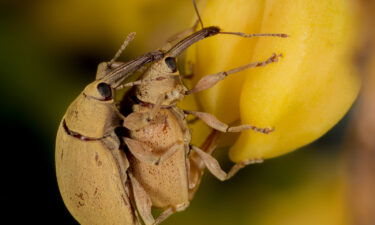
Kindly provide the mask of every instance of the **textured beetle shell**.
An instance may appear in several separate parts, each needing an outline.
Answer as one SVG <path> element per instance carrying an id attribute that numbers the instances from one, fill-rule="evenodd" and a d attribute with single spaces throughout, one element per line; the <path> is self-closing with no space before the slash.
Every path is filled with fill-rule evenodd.
<path id="1" fill-rule="evenodd" d="M 118 116 L 116 115 L 112 105 L 109 103 L 98 103 L 98 100 L 87 97 L 82 93 L 78 98 L 75 99 L 69 107 L 66 113 L 65 118 L 66 123 L 69 129 L 79 133 L 88 137 L 96 138 L 100 138 L 104 136 L 106 132 L 112 129 L 120 124 Z"/>
<path id="2" fill-rule="evenodd" d="M 56 149 L 55 153 L 56 171 L 57 178 L 60 191 L 65 204 L 75 219 L 84 225 L 118 225 L 130 225 L 137 224 L 135 221 L 134 212 L 121 180 L 118 166 L 110 150 L 105 146 L 101 140 L 89 141 L 84 141 L 70 135 L 65 130 L 62 122 L 59 127 L 56 140 Z M 99 127 L 92 129 L 97 133 L 103 133 L 103 123 L 99 123 L 100 118 L 96 121 L 86 121 L 91 118 L 86 115 L 95 115 L 95 113 L 102 113 L 108 111 L 104 108 L 111 106 L 109 105 L 97 104 L 88 104 L 94 111 L 81 111 L 74 113 L 78 103 L 85 103 L 88 99 L 81 95 L 70 106 L 64 119 L 67 121 L 67 125 L 79 123 L 83 126 L 87 126 L 87 124 L 95 124 Z M 76 113 L 85 113 L 85 116 L 80 116 Z M 86 103 L 80 106 L 87 106 Z M 105 117 L 107 115 L 103 114 L 101 116 Z"/>
<path id="3" fill-rule="evenodd" d="M 146 127 L 138 131 L 134 131 L 130 133 L 131 138 L 141 141 L 149 145 L 156 153 L 161 153 L 167 150 L 171 146 L 177 142 L 181 143 L 181 147 L 174 154 L 159 165 L 153 165 L 137 160 L 134 156 L 129 156 L 130 167 L 134 175 L 146 191 L 152 200 L 153 206 L 163 208 L 189 202 L 188 181 L 188 162 L 187 157 L 190 139 L 190 132 L 185 121 L 183 112 L 174 106 L 168 109 L 161 109 L 156 116 L 155 121 Z M 144 111 L 148 109 L 143 107 L 139 111 Z"/>

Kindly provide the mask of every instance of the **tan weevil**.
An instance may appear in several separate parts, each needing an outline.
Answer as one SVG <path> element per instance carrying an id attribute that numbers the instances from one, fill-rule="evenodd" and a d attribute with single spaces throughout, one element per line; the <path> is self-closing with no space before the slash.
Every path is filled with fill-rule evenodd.
<path id="1" fill-rule="evenodd" d="M 136 224 L 133 210 L 131 206 L 125 185 L 126 173 L 119 173 L 126 170 L 128 164 L 124 154 L 119 148 L 119 141 L 115 133 L 115 128 L 121 125 L 119 114 L 114 103 L 114 91 L 123 81 L 127 77 L 144 65 L 163 57 L 164 53 L 160 51 L 154 51 L 126 63 L 114 62 L 115 58 L 108 63 L 101 63 L 98 68 L 97 79 L 88 85 L 69 107 L 60 124 L 57 135 L 55 156 L 56 172 L 59 188 L 65 204 L 73 216 L 82 224 Z M 128 43 L 133 38 L 134 34 L 128 36 L 119 54 Z"/>
<path id="2" fill-rule="evenodd" d="M 210 88 L 229 75 L 248 68 L 263 66 L 278 60 L 279 55 L 274 54 L 266 61 L 253 63 L 224 72 L 209 75 L 201 79 L 193 89 L 189 90 L 182 84 L 181 78 L 177 70 L 176 57 L 189 46 L 205 38 L 219 34 L 232 34 L 245 37 L 260 36 L 271 36 L 286 37 L 286 34 L 261 34 L 251 35 L 235 32 L 221 32 L 219 28 L 214 26 L 204 28 L 186 37 L 168 50 L 151 52 L 127 63 L 113 62 L 99 64 L 96 80 L 87 86 L 84 90 L 69 107 L 59 127 L 56 142 L 56 170 L 59 188 L 65 204 L 74 217 L 82 224 L 113 224 L 130 225 L 143 223 L 147 225 L 158 224 L 175 212 L 183 210 L 187 207 L 196 190 L 205 166 L 220 180 L 228 179 L 244 166 L 258 161 L 254 160 L 235 164 L 228 173 L 223 171 L 216 160 L 209 154 L 215 146 L 215 136 L 211 136 L 202 149 L 190 144 L 190 133 L 186 120 L 186 115 L 191 114 L 201 119 L 211 127 L 222 132 L 238 132 L 249 129 L 265 133 L 272 132 L 271 128 L 259 128 L 249 125 L 231 127 L 221 122 L 209 113 L 181 110 L 176 105 L 184 96 Z M 115 90 L 130 86 L 134 87 L 126 96 L 130 96 L 136 102 L 126 106 L 131 108 L 131 112 L 123 116 L 117 108 L 114 99 Z M 150 62 L 151 63 L 140 79 L 133 82 L 122 84 L 125 79 Z M 129 133 L 125 138 L 114 132 L 117 127 L 126 127 Z M 151 207 L 166 209 L 155 220 L 151 213 Z M 123 50 L 133 36 L 129 35 L 119 53 Z M 121 149 L 122 140 L 128 148 Z"/>
<path id="3" fill-rule="evenodd" d="M 176 58 L 181 52 L 197 40 L 202 31 L 206 30 L 211 33 L 220 34 L 220 29 L 216 27 L 207 27 L 183 40 L 167 51 L 163 58 L 153 63 L 143 75 L 140 80 L 123 85 L 126 86 L 135 86 L 133 91 L 129 93 L 133 100 L 133 111 L 124 118 L 124 126 L 130 131 L 128 137 L 123 138 L 128 148 L 127 155 L 129 162 L 128 174 L 136 208 L 145 224 L 158 224 L 175 212 L 184 210 L 188 205 L 195 191 L 204 167 L 202 163 L 207 167 L 212 174 L 221 180 L 229 179 L 240 169 L 246 165 L 260 161 L 256 159 L 235 164 L 227 174 L 220 167 L 216 159 L 206 152 L 212 148 L 213 142 L 203 150 L 190 144 L 191 135 L 186 120 L 186 115 L 191 114 L 202 120 L 213 129 L 223 132 L 238 132 L 249 129 L 264 133 L 272 132 L 272 128 L 259 128 L 249 125 L 242 125 L 231 127 L 218 120 L 212 115 L 204 112 L 188 111 L 178 108 L 175 104 L 187 95 L 208 89 L 229 75 L 248 68 L 263 66 L 277 61 L 279 56 L 275 54 L 265 61 L 253 63 L 227 71 L 206 76 L 200 80 L 194 88 L 189 90 L 184 86 L 177 69 Z M 151 206 L 165 209 L 155 221 L 151 213 Z"/>

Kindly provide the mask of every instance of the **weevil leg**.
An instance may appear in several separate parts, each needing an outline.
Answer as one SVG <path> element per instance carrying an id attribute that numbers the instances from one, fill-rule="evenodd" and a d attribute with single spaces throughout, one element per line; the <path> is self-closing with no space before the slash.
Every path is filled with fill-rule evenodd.
<path id="1" fill-rule="evenodd" d="M 239 132 L 250 129 L 261 133 L 267 134 L 273 131 L 275 129 L 271 128 L 261 128 L 251 125 L 245 124 L 237 126 L 228 126 L 230 125 L 224 123 L 217 119 L 214 115 L 204 112 L 192 111 L 184 110 L 185 113 L 193 115 L 200 119 L 213 129 L 223 132 Z"/>
<path id="2" fill-rule="evenodd" d="M 189 190 L 189 199 L 193 198 L 198 188 L 202 178 L 205 167 L 205 165 L 201 158 L 199 156 L 195 151 L 192 151 L 189 156 L 189 160 L 187 162 L 189 170 L 188 174 Z M 215 149 L 216 149 L 219 138 L 221 134 L 220 132 L 216 130 L 212 130 L 210 134 L 206 139 L 204 143 L 201 145 L 201 149 L 208 154 L 212 154 Z"/>
<path id="3" fill-rule="evenodd" d="M 211 173 L 220 180 L 223 181 L 227 180 L 234 176 L 239 170 L 248 165 L 263 162 L 263 160 L 259 159 L 255 159 L 237 163 L 232 167 L 228 173 L 222 170 L 218 162 L 214 157 L 195 146 L 191 146 L 193 150 L 197 153 Z"/>
<path id="4" fill-rule="evenodd" d="M 186 95 L 202 91 L 210 88 L 214 86 L 215 84 L 224 79 L 229 75 L 235 73 L 251 68 L 265 66 L 271 63 L 277 62 L 280 57 L 282 57 L 282 54 L 273 54 L 271 57 L 264 61 L 259 62 L 255 62 L 244 65 L 230 70 L 217 73 L 205 76 L 200 79 L 193 89 L 186 91 Z"/>
<path id="5" fill-rule="evenodd" d="M 155 219 L 153 217 L 151 210 L 152 206 L 152 202 L 149 196 L 142 186 L 134 176 L 129 171 L 129 176 L 131 183 L 134 198 L 137 210 L 139 212 L 140 216 L 145 224 L 146 225 L 151 225 L 155 223 Z"/>
<path id="6" fill-rule="evenodd" d="M 171 156 L 179 149 L 180 149 L 183 144 L 183 142 L 177 142 L 174 144 L 166 151 L 162 154 L 157 154 L 152 151 L 152 148 L 145 143 L 134 139 L 128 138 L 125 137 L 124 140 L 128 147 L 130 152 L 139 160 L 153 165 L 158 165 L 163 162 Z"/>
<path id="7" fill-rule="evenodd" d="M 142 80 L 135 80 L 137 81 L 130 82 L 123 84 L 119 85 L 114 89 L 119 90 L 120 90 L 126 87 L 132 87 L 137 85 L 141 85 L 142 84 Z"/>
<path id="8" fill-rule="evenodd" d="M 121 179 L 122 179 L 124 186 L 127 179 L 127 170 L 129 167 L 129 162 L 124 152 L 120 150 L 120 142 L 118 138 L 114 132 L 109 136 L 108 136 L 101 140 L 104 144 L 110 151 L 112 155 L 115 160 L 119 170 Z"/>
<path id="9" fill-rule="evenodd" d="M 124 121 L 123 125 L 130 130 L 138 130 L 143 128 L 148 125 L 152 122 L 163 122 L 165 121 L 165 117 L 155 118 L 157 114 L 160 110 L 162 103 L 165 98 L 165 94 L 161 94 L 157 99 L 156 102 L 149 111 L 145 112 L 134 112 L 130 114 L 126 117 L 124 118 L 122 117 Z"/>
<path id="10" fill-rule="evenodd" d="M 157 225 L 164 221 L 166 219 L 173 214 L 177 212 L 180 212 L 185 210 L 189 205 L 189 203 L 183 203 L 178 205 L 170 207 L 163 211 L 156 219 L 153 225 Z"/>

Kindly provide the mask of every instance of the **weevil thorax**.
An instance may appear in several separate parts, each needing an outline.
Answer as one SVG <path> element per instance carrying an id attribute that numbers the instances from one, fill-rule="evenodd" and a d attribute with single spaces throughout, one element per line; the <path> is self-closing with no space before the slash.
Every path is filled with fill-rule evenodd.
<path id="1" fill-rule="evenodd" d="M 113 126 L 118 123 L 118 118 L 113 108 L 113 103 L 114 91 L 109 85 L 98 80 L 87 85 L 83 91 L 72 103 L 69 107 L 64 118 L 67 128 L 88 137 L 99 138 L 103 137 L 108 130 Z"/>
<path id="2" fill-rule="evenodd" d="M 162 105 L 171 105 L 183 99 L 184 95 L 187 90 L 185 86 L 182 83 L 181 78 L 178 72 L 177 67 L 176 58 L 167 56 L 162 59 L 156 62 L 152 65 L 148 69 L 142 76 L 142 84 L 136 87 L 136 95 L 138 99 L 142 101 L 147 103 L 156 104 L 160 96 L 164 96 L 164 101 L 163 99 Z"/>

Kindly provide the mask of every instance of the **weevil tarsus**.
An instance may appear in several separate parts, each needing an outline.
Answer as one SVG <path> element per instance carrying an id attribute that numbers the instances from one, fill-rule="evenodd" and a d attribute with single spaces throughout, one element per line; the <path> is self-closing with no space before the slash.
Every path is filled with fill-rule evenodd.
<path id="1" fill-rule="evenodd" d="M 226 171 L 222 170 L 217 160 L 211 155 L 207 153 L 201 149 L 197 147 L 192 145 L 191 147 L 193 151 L 195 151 L 199 156 L 207 168 L 211 173 L 212 174 L 220 180 L 223 181 L 227 180 L 234 176 L 239 170 L 248 165 L 263 162 L 263 160 L 259 159 L 254 159 L 238 163 L 235 164 L 229 171 L 230 172 L 224 172 Z"/>
<path id="2" fill-rule="evenodd" d="M 171 207 L 170 207 L 165 210 L 155 219 L 155 223 L 152 225 L 158 225 L 165 220 L 170 216 L 177 212 L 181 212 L 185 210 L 185 209 L 189 207 L 189 203 L 187 202 L 188 203 L 184 203 Z"/>
<path id="3" fill-rule="evenodd" d="M 214 129 L 225 133 L 226 132 L 241 132 L 247 130 L 254 130 L 254 131 L 267 134 L 275 130 L 273 129 L 275 128 L 260 128 L 252 125 L 244 124 L 236 126 L 228 126 L 230 125 L 224 123 L 217 119 L 214 115 L 204 112 L 192 111 L 188 110 L 184 110 L 185 114 L 190 114 L 198 118 L 208 125 L 210 127 Z"/>

